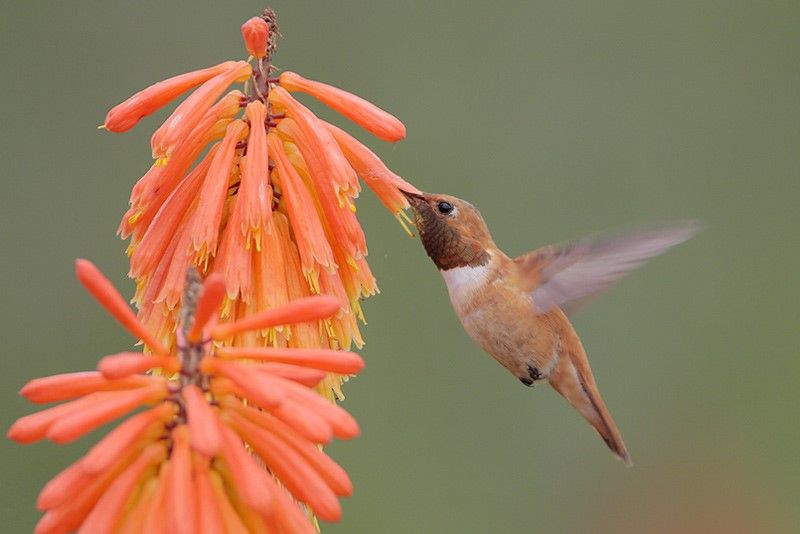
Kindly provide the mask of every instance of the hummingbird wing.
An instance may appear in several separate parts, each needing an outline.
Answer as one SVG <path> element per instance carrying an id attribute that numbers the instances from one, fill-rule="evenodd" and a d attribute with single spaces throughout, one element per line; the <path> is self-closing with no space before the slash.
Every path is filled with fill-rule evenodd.
<path id="1" fill-rule="evenodd" d="M 633 231 L 623 234 L 590 238 L 562 244 L 547 246 L 514 258 L 524 288 L 531 293 L 538 313 L 544 313 L 557 306 L 567 313 L 574 312 L 578 307 L 651 258 L 688 239 L 702 228 L 696 222 L 685 222 L 654 229 Z"/>

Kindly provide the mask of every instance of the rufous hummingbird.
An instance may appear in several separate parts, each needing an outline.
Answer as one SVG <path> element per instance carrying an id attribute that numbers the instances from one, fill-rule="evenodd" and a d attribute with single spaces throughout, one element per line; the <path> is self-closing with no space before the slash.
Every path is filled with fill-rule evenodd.
<path id="1" fill-rule="evenodd" d="M 512 259 L 497 247 L 479 211 L 468 202 L 448 195 L 405 192 L 424 248 L 444 278 L 453 307 L 467 333 L 487 352 L 527 387 L 545 379 L 560 394 L 569 401 L 596 430 L 616 456 L 630 466 L 631 461 L 620 433 L 599 393 L 583 345 L 566 314 L 647 260 L 690 238 L 699 229 L 695 223 L 683 223 L 647 230 L 544 247 Z"/>

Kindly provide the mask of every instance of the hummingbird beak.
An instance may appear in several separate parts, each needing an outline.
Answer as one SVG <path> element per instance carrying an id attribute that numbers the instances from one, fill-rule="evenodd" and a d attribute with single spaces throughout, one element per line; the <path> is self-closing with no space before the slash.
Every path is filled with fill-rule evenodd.
<path id="1" fill-rule="evenodd" d="M 404 196 L 410 200 L 410 199 L 415 198 L 421 198 L 425 195 L 421 192 L 417 193 L 408 191 L 401 189 L 400 190 L 400 191 Z"/>
<path id="2" fill-rule="evenodd" d="M 410 210 L 411 210 L 413 217 L 413 224 L 419 232 L 420 230 L 423 219 L 421 208 L 427 204 L 427 203 L 422 192 L 411 192 L 401 189 L 400 191 L 408 201 Z"/>
<path id="3" fill-rule="evenodd" d="M 408 201 L 412 210 L 416 212 L 418 207 L 420 203 L 424 202 L 425 198 L 424 193 L 417 193 L 406 191 L 401 189 L 400 191 L 405 197 Z"/>

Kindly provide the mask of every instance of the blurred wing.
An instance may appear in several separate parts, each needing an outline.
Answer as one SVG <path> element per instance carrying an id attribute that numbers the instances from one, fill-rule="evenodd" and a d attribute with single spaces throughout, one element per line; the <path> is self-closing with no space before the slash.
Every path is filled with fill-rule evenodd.
<path id="1" fill-rule="evenodd" d="M 538 313 L 544 313 L 556 306 L 561 307 L 565 313 L 573 312 L 582 304 L 649 259 L 688 239 L 701 228 L 695 223 L 686 222 L 656 229 L 635 231 L 625 234 L 588 239 L 565 244 L 548 246 L 515 258 L 525 289 L 531 292 Z"/>

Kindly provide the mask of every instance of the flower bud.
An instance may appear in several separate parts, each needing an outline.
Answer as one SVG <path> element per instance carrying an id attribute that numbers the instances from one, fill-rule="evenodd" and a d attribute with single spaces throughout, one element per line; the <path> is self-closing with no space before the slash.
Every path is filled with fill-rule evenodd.
<path id="1" fill-rule="evenodd" d="M 267 51 L 269 36 L 269 26 L 261 17 L 253 17 L 245 22 L 241 27 L 241 30 L 245 46 L 249 53 L 254 57 L 259 59 L 265 56 Z"/>

